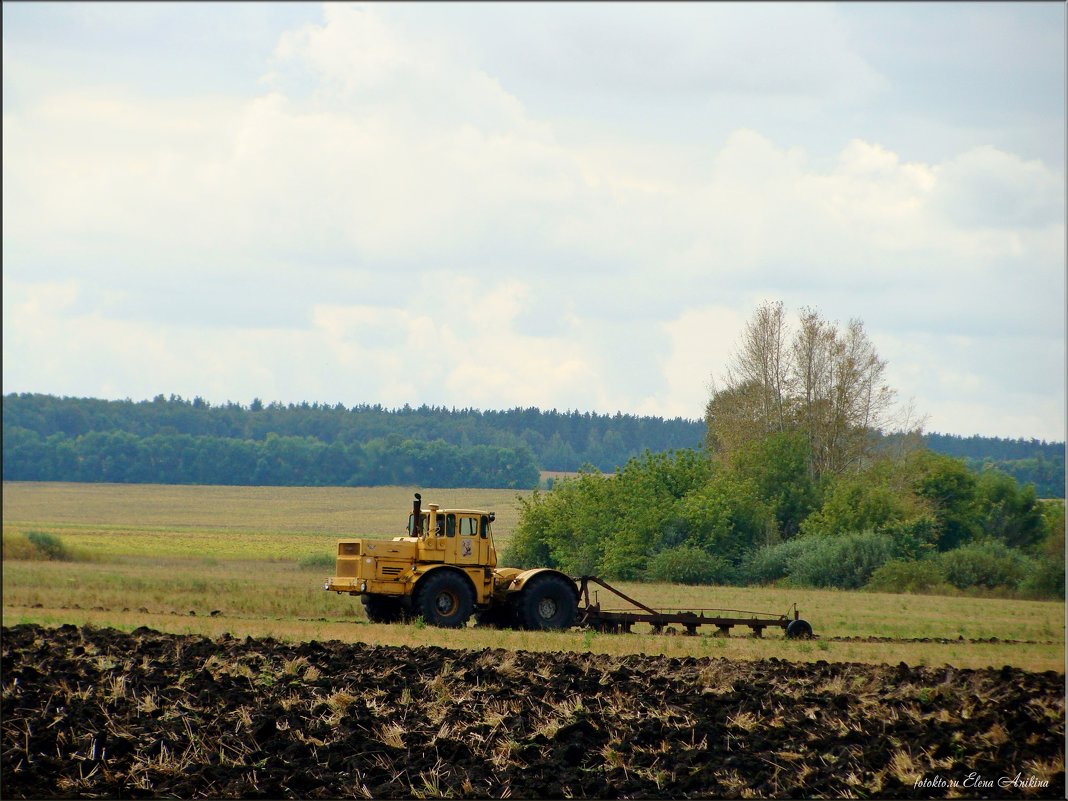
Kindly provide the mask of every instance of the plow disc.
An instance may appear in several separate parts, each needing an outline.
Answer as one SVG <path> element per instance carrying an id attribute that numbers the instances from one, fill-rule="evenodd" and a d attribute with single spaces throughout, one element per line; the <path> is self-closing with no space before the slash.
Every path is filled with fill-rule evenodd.
<path id="1" fill-rule="evenodd" d="M 801 618 L 795 604 L 792 609 L 792 615 L 729 609 L 704 609 L 680 611 L 655 610 L 628 596 L 597 577 L 583 576 L 575 579 L 579 589 L 580 602 L 576 624 L 588 626 L 594 630 L 606 632 L 630 632 L 635 624 L 648 624 L 654 633 L 663 633 L 675 625 L 682 627 L 687 635 L 697 635 L 699 627 L 708 626 L 717 628 L 713 636 L 729 636 L 731 628 L 738 626 L 749 626 L 754 637 L 762 637 L 766 628 L 781 628 L 787 638 L 811 638 L 813 634 L 810 624 Z M 596 590 L 591 600 L 590 584 L 599 586 L 631 605 L 630 609 L 602 608 Z"/>

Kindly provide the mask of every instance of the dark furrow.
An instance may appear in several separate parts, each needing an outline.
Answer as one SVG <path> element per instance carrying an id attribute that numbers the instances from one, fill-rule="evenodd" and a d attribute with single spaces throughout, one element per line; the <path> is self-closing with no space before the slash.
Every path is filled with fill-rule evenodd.
<path id="1" fill-rule="evenodd" d="M 1064 797 L 1064 674 L 1011 668 L 977 670 L 841 663 L 597 655 L 572 653 L 373 646 L 334 641 L 291 643 L 268 638 L 205 637 L 66 625 L 55 629 L 29 624 L 2 628 L 0 640 L 2 779 L 5 798 L 114 797 L 405 798 L 419 796 L 554 798 L 570 796 L 624 798 L 875 796 L 893 798 L 946 797 L 951 791 L 937 782 L 965 781 L 970 773 L 995 783 L 978 794 L 988 797 Z M 996 785 L 999 777 L 1017 778 L 1038 786 Z"/>

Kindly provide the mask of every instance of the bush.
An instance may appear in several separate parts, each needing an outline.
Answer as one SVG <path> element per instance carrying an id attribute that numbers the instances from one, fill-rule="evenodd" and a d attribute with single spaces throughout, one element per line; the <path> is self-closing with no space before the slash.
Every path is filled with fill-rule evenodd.
<path id="1" fill-rule="evenodd" d="M 809 540 L 802 538 L 796 538 L 774 545 L 765 547 L 749 553 L 743 561 L 741 568 L 741 575 L 745 582 L 751 584 L 772 584 L 788 576 L 795 562 L 809 547 Z"/>
<path id="2" fill-rule="evenodd" d="M 1019 591 L 1022 596 L 1034 599 L 1045 599 L 1052 600 L 1063 599 L 1065 595 L 1065 567 L 1064 562 L 1046 558 L 1034 559 L 1034 567 L 1019 584 Z"/>
<path id="3" fill-rule="evenodd" d="M 646 580 L 694 585 L 721 584 L 733 583 L 736 577 L 736 571 L 728 561 L 721 557 L 710 554 L 702 549 L 691 545 L 684 545 L 659 552 L 649 559 L 645 575 Z"/>
<path id="4" fill-rule="evenodd" d="M 710 553 L 722 556 L 734 564 L 740 564 L 747 548 L 771 541 L 777 526 L 772 510 L 759 498 L 755 482 L 737 479 L 728 474 L 720 474 L 705 485 L 691 492 L 681 501 L 680 509 L 687 531 L 692 532 L 694 540 Z"/>
<path id="5" fill-rule="evenodd" d="M 28 540 L 23 533 L 4 533 L 2 541 L 2 555 L 4 560 L 38 560 L 42 557 L 36 547 Z"/>
<path id="6" fill-rule="evenodd" d="M 868 590 L 880 592 L 907 593 L 922 593 L 947 589 L 946 577 L 938 561 L 934 559 L 913 560 L 909 559 L 893 559 L 875 570 L 866 586 Z"/>
<path id="7" fill-rule="evenodd" d="M 45 532 L 31 531 L 26 533 L 26 538 L 38 552 L 43 560 L 66 561 L 72 557 L 59 537 Z"/>
<path id="8" fill-rule="evenodd" d="M 601 562 L 603 545 L 619 515 L 612 494 L 616 487 L 614 483 L 598 474 L 583 472 L 573 478 L 557 482 L 550 493 L 533 492 L 528 498 L 519 498 L 520 516 L 509 544 L 500 556 L 500 565 L 519 568 L 554 567 L 572 575 L 598 575 L 603 573 Z"/>
<path id="9" fill-rule="evenodd" d="M 802 535 L 837 537 L 849 532 L 880 529 L 891 523 L 899 522 L 912 515 L 911 502 L 906 496 L 879 482 L 872 476 L 857 475 L 839 479 L 831 487 L 821 508 L 806 517 L 801 526 Z"/>
<path id="10" fill-rule="evenodd" d="M 808 546 L 795 561 L 788 576 L 789 583 L 795 586 L 828 587 L 843 589 L 858 589 L 867 584 L 875 570 L 895 556 L 893 542 L 889 537 L 872 532 L 862 532 L 833 537 L 812 537 L 800 539 Z"/>
<path id="11" fill-rule="evenodd" d="M 894 544 L 895 552 L 910 561 L 917 561 L 928 555 L 932 555 L 937 552 L 938 532 L 938 523 L 934 516 L 929 514 L 923 514 L 907 520 L 888 524 L 880 529 L 880 533 L 888 535 Z"/>
<path id="12" fill-rule="evenodd" d="M 977 499 L 984 532 L 988 537 L 999 540 L 1013 548 L 1025 548 L 1041 541 L 1047 533 L 1047 523 L 1033 485 L 1020 486 L 1014 478 L 995 469 L 988 469 L 981 474 L 978 481 Z"/>
<path id="13" fill-rule="evenodd" d="M 997 541 L 987 540 L 960 547 L 940 554 L 939 562 L 948 582 L 959 589 L 978 587 L 992 589 L 998 587 L 1016 588 L 1020 582 L 1033 569 L 1033 561 L 1021 552 Z"/>
<path id="14" fill-rule="evenodd" d="M 525 569 L 537 567 L 557 567 L 556 562 L 552 558 L 548 544 L 542 540 L 523 532 L 518 532 L 499 554 L 498 561 L 500 567 L 511 567 Z"/>
<path id="15" fill-rule="evenodd" d="M 1063 563 L 1065 558 L 1065 536 L 1066 532 L 1065 517 L 1065 504 L 1063 500 L 1048 500 L 1043 502 L 1042 509 L 1047 528 L 1047 534 L 1043 541 L 1034 547 L 1035 552 L 1057 562 Z"/>
<path id="16" fill-rule="evenodd" d="M 334 568 L 336 565 L 336 556 L 332 553 L 318 553 L 302 557 L 298 563 L 299 567 L 304 568 Z"/>

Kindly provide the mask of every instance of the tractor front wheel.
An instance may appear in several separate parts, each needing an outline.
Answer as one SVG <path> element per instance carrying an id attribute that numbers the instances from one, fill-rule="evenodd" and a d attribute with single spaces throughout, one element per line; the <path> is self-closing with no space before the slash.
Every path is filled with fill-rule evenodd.
<path id="1" fill-rule="evenodd" d="M 452 628 L 464 627 L 471 615 L 474 607 L 473 594 L 469 584 L 465 578 L 450 570 L 437 570 L 424 578 L 419 584 L 416 597 L 413 601 L 413 614 L 421 615 L 425 623 L 439 627 Z"/>
<path id="2" fill-rule="evenodd" d="M 364 594 L 361 598 L 368 620 L 372 623 L 382 623 L 386 624 L 396 622 L 402 618 L 403 610 L 400 600 L 395 598 L 380 595 Z"/>
<path id="3" fill-rule="evenodd" d="M 549 574 L 538 575 L 523 590 L 519 604 L 520 620 L 526 629 L 567 629 L 573 625 L 577 612 L 577 593 L 573 584 L 558 574 Z"/>

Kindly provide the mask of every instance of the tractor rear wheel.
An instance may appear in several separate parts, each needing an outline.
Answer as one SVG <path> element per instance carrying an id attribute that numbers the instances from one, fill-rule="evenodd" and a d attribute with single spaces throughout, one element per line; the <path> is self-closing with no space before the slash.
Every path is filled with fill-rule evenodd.
<path id="1" fill-rule="evenodd" d="M 523 589 L 519 604 L 519 618 L 523 626 L 528 629 L 567 629 L 573 625 L 577 612 L 577 593 L 573 584 L 562 576 L 551 573 L 537 576 Z"/>
<path id="2" fill-rule="evenodd" d="M 368 620 L 373 623 L 394 623 L 401 619 L 403 612 L 400 600 L 390 597 L 380 595 L 364 594 L 361 598 Z"/>
<path id="3" fill-rule="evenodd" d="M 412 610 L 413 614 L 422 616 L 425 623 L 439 627 L 454 628 L 463 627 L 471 616 L 474 606 L 473 593 L 467 580 L 462 576 L 450 570 L 439 569 L 424 578 L 417 587 L 417 596 L 413 599 Z"/>

